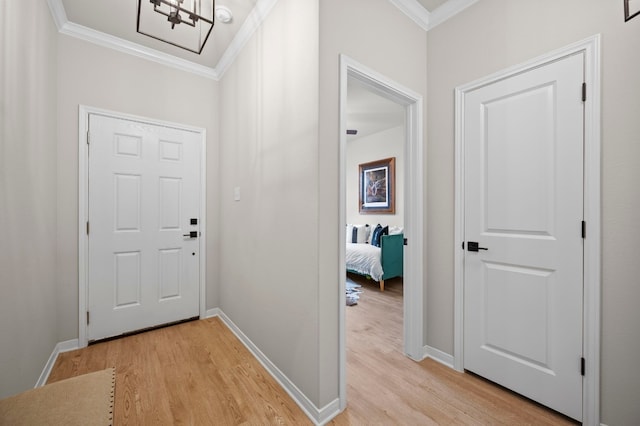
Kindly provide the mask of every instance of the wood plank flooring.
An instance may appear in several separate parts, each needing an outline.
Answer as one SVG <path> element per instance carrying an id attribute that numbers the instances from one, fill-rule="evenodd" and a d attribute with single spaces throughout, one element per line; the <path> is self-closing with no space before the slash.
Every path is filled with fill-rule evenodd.
<path id="1" fill-rule="evenodd" d="M 348 274 L 351 279 L 363 285 L 363 292 L 357 305 L 348 307 L 346 312 L 347 364 L 347 409 L 330 423 L 334 425 L 388 424 L 399 425 L 570 425 L 576 423 L 569 419 L 472 374 L 458 372 L 430 359 L 417 363 L 402 354 L 403 315 L 402 298 L 402 278 L 385 281 L 385 292 L 380 292 L 376 284 L 356 275 Z"/>
<path id="2" fill-rule="evenodd" d="M 312 424 L 303 412 L 217 317 L 170 327 L 93 345 L 83 349 L 60 354 L 49 378 L 50 382 L 114 366 L 117 374 L 113 425 L 231 425 Z M 347 386 L 348 408 L 329 423 L 336 425 L 564 425 L 574 423 L 566 418 L 473 375 L 460 373 L 431 360 L 415 362 L 402 355 L 402 279 L 387 280 L 385 292 L 380 292 L 376 283 L 363 281 L 363 293 L 358 304 L 346 309 L 347 339 Z M 351 276 L 356 282 L 362 278 Z"/>
<path id="3" fill-rule="evenodd" d="M 116 385 L 114 411 L 114 425 L 257 425 L 270 424 L 311 425 L 309 419 L 288 395 L 223 323 L 217 317 L 205 320 L 195 321 L 97 344 L 78 350 L 60 354 L 49 378 L 48 383 L 112 366 L 116 366 Z"/>

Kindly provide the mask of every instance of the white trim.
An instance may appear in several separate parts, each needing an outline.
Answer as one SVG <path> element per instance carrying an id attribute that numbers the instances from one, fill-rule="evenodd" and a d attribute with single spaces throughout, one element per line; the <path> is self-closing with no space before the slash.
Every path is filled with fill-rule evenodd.
<path id="1" fill-rule="evenodd" d="M 448 0 L 430 13 L 430 17 L 427 29 L 427 31 L 432 29 L 461 12 L 478 1 L 479 0 Z"/>
<path id="2" fill-rule="evenodd" d="M 88 302 L 88 236 L 86 232 L 86 223 L 88 219 L 88 180 L 89 176 L 88 163 L 87 137 L 90 113 L 121 119 L 142 122 L 148 124 L 174 128 L 199 134 L 201 138 L 201 151 L 200 202 L 199 223 L 200 236 L 198 240 L 200 257 L 199 284 L 199 318 L 205 318 L 206 314 L 206 241 L 207 237 L 206 228 L 206 129 L 167 121 L 154 119 L 82 105 L 79 105 L 78 163 L 78 279 L 79 283 L 78 292 L 78 302 L 79 306 L 78 315 L 79 320 L 78 331 L 78 341 L 79 347 L 86 347 L 88 343 L 86 317 Z"/>
<path id="3" fill-rule="evenodd" d="M 404 290 L 404 352 L 414 360 L 420 360 L 424 358 L 423 337 L 424 318 L 426 318 L 426 305 L 424 301 L 423 257 L 424 225 L 424 203 L 423 96 L 399 84 L 345 55 L 340 55 L 340 110 L 339 207 L 339 241 L 343 242 L 346 222 L 346 175 L 346 126 L 347 82 L 350 77 L 356 79 L 378 94 L 397 103 L 405 106 L 406 115 L 405 158 L 405 193 L 411 195 L 406 197 L 404 225 L 406 237 L 409 243 L 404 255 L 404 269 L 405 273 Z M 339 395 L 341 408 L 346 408 L 346 382 L 345 291 L 345 273 L 340 275 L 339 292 Z M 339 261 L 343 272 L 345 267 L 345 244 L 338 244 Z"/>
<path id="4" fill-rule="evenodd" d="M 583 386 L 583 424 L 587 425 L 598 424 L 600 420 L 600 379 L 601 315 L 601 150 L 601 42 L 600 34 L 581 42 L 585 53 L 585 80 L 587 84 L 587 99 L 585 104 L 585 218 L 587 229 L 584 250 L 585 261 L 584 268 L 584 353 L 586 361 L 586 374 Z"/>
<path id="5" fill-rule="evenodd" d="M 488 84 L 565 57 L 582 52 L 585 56 L 585 81 L 587 85 L 587 99 L 585 103 L 584 202 L 584 219 L 587 223 L 587 237 L 584 243 L 584 263 L 583 267 L 584 281 L 583 353 L 586 360 L 586 371 L 583 382 L 583 425 L 599 425 L 600 409 L 600 357 L 601 303 L 601 174 L 600 83 L 601 79 L 600 62 L 601 35 L 596 35 L 534 59 L 456 88 L 455 93 L 455 190 L 454 293 L 454 365 L 457 370 L 463 371 L 463 282 L 464 278 L 463 253 L 460 248 L 464 237 L 464 145 L 464 97 L 465 93 Z"/>
<path id="6" fill-rule="evenodd" d="M 218 62 L 215 69 L 219 79 L 223 77 L 226 72 L 234 62 L 246 44 L 264 21 L 277 2 L 279 0 L 258 0 L 255 6 L 251 12 Z"/>
<path id="7" fill-rule="evenodd" d="M 429 30 L 430 16 L 430 12 L 425 9 L 417 0 L 389 0 L 390 2 L 411 19 L 423 29 L 427 32 Z"/>
<path id="8" fill-rule="evenodd" d="M 232 64 L 255 32 L 259 28 L 275 5 L 278 0 L 258 0 L 256 4 L 214 68 L 196 63 L 105 33 L 77 24 L 68 20 L 62 0 L 47 0 L 54 21 L 60 33 L 144 59 L 217 81 L 221 79 L 223 75 Z"/>
<path id="9" fill-rule="evenodd" d="M 340 412 L 339 404 L 339 400 L 336 399 L 320 409 L 316 407 L 296 385 L 240 330 L 240 329 L 223 311 L 218 310 L 217 315 L 222 321 L 234 334 L 269 373 L 298 405 L 314 424 L 318 425 L 322 425 L 328 422 Z"/>
<path id="10" fill-rule="evenodd" d="M 79 348 L 78 343 L 78 339 L 73 339 L 62 342 L 57 343 L 40 375 L 35 387 L 40 387 L 45 385 L 54 366 L 59 354 L 62 353 L 77 349 Z"/>
<path id="11" fill-rule="evenodd" d="M 464 372 L 463 361 L 463 330 L 464 318 L 463 313 L 464 261 L 464 254 L 461 250 L 461 245 L 465 235 L 464 220 L 464 187 L 463 182 L 464 160 L 464 146 L 462 142 L 464 138 L 463 102 L 464 96 L 461 88 L 455 88 L 455 104 L 454 167 L 455 171 L 454 186 L 454 304 L 454 367 L 457 371 Z"/>
<path id="12" fill-rule="evenodd" d="M 339 104 L 339 136 L 340 140 L 339 157 L 339 219 L 338 254 L 341 271 L 345 264 L 346 260 L 346 246 L 342 243 L 346 237 L 346 172 L 346 149 L 347 113 L 348 73 L 347 64 L 348 58 L 340 54 Z M 347 408 L 346 379 L 347 375 L 346 370 L 346 311 L 344 308 L 346 305 L 346 273 L 339 273 L 339 296 L 338 300 L 339 306 L 338 310 L 339 314 L 338 353 L 339 360 L 338 381 L 339 388 L 338 393 L 340 404 L 340 410 L 342 411 Z"/>
<path id="13" fill-rule="evenodd" d="M 200 233 L 199 238 L 199 256 L 200 260 L 199 279 L 200 288 L 199 297 L 199 311 L 200 319 L 206 318 L 206 296 L 207 254 L 206 250 L 207 242 L 207 212 L 206 208 L 207 204 L 207 193 L 206 189 L 207 177 L 207 158 L 206 149 L 207 145 L 206 128 L 189 129 L 200 134 L 201 146 L 200 171 L 199 224 L 198 228 Z M 177 125 L 180 129 L 187 130 L 181 125 Z M 171 126 L 176 128 L 176 124 Z"/>
<path id="14" fill-rule="evenodd" d="M 79 122 L 78 145 L 78 302 L 79 306 L 78 315 L 78 339 L 80 347 L 86 347 L 88 342 L 87 332 L 86 315 L 88 304 L 88 293 L 87 289 L 88 281 L 88 236 L 86 232 L 86 223 L 89 217 L 88 210 L 88 179 L 89 175 L 88 162 L 88 149 L 87 138 L 89 127 L 89 114 L 95 109 L 80 104 L 78 122 Z"/>
<path id="15" fill-rule="evenodd" d="M 450 368 L 454 368 L 453 364 L 454 358 L 453 356 L 433 347 L 429 346 L 425 346 L 424 349 L 425 358 L 429 358 L 442 364 Z"/>
<path id="16" fill-rule="evenodd" d="M 214 80 L 219 80 L 219 76 L 214 68 L 209 67 L 193 62 L 126 40 L 68 21 L 63 26 L 60 30 L 60 33 L 70 36 L 98 45 L 109 48 L 140 58 L 148 60 L 164 65 Z"/>
<path id="17" fill-rule="evenodd" d="M 48 5 L 50 9 L 51 14 L 58 31 L 61 31 L 62 27 L 68 22 L 68 20 L 64 6 L 61 0 L 47 0 Z"/>
<path id="18" fill-rule="evenodd" d="M 220 308 L 214 308 L 212 309 L 206 310 L 204 318 L 210 318 L 219 316 L 221 312 Z"/>
<path id="19" fill-rule="evenodd" d="M 428 31 L 439 25 L 462 11 L 477 2 L 479 0 L 448 0 L 437 8 L 432 11 L 428 11 L 416 0 L 388 0 L 423 29 Z"/>

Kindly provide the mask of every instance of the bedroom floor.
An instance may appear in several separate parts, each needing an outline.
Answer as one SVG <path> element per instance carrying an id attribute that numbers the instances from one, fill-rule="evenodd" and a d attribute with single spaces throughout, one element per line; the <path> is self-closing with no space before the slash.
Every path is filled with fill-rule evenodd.
<path id="1" fill-rule="evenodd" d="M 472 374 L 457 372 L 430 359 L 418 363 L 404 356 L 402 350 L 403 283 L 401 278 L 385 281 L 385 291 L 380 293 L 377 283 L 354 274 L 348 274 L 349 278 L 362 286 L 362 291 L 357 305 L 346 307 L 347 349 L 347 409 L 330 423 L 334 425 L 374 424 L 410 424 L 433 425 L 452 424 L 497 425 L 532 424 L 541 425 L 567 425 L 576 424 L 572 420 Z"/>

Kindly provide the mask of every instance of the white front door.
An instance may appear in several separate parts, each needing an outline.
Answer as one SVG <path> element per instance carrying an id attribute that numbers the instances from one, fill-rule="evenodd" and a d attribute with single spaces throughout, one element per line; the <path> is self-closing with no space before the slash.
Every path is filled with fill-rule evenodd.
<path id="1" fill-rule="evenodd" d="M 87 331 L 89 341 L 108 337 L 193 317 L 199 315 L 199 261 L 200 162 L 201 136 L 194 132 L 94 114 L 89 117 L 89 177 L 88 300 L 89 321 Z"/>
<path id="2" fill-rule="evenodd" d="M 581 372 L 583 309 L 583 112 L 582 91 L 584 60 L 583 54 L 577 54 L 481 87 L 466 94 L 464 107 L 465 239 L 464 272 L 464 368 L 478 374 L 578 420 L 582 419 L 582 377 Z M 471 251 L 474 243 L 478 243 L 479 251 Z"/>

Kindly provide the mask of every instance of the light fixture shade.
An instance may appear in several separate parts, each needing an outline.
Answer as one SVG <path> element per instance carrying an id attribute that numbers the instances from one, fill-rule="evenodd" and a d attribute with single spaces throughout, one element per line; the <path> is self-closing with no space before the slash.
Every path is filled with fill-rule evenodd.
<path id="1" fill-rule="evenodd" d="M 195 53 L 200 54 L 210 35 L 214 22 L 215 0 L 138 0 L 137 32 Z"/>

